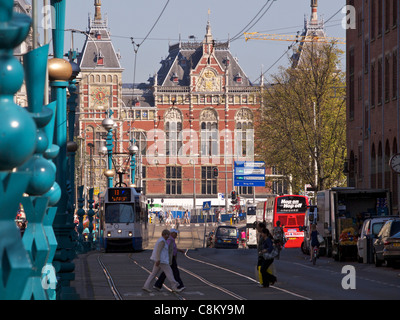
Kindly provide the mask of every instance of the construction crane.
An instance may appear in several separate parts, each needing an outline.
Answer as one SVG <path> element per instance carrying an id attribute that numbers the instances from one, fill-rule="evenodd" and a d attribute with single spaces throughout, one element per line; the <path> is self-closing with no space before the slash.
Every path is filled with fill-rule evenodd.
<path id="1" fill-rule="evenodd" d="M 345 38 L 333 37 L 322 37 L 314 35 L 300 36 L 302 35 L 289 35 L 271 34 L 267 34 L 255 32 L 245 32 L 244 35 L 246 41 L 251 40 L 262 40 L 285 41 L 308 42 L 317 42 L 326 43 L 335 42 L 338 44 L 346 44 Z"/>

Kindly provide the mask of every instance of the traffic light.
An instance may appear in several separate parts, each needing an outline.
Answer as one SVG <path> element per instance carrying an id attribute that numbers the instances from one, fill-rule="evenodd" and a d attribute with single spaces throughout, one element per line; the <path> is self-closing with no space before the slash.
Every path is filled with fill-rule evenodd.
<path id="1" fill-rule="evenodd" d="M 236 191 L 232 191 L 231 194 L 231 202 L 232 204 L 236 204 L 237 202 L 237 198 Z"/>
<path id="2" fill-rule="evenodd" d="M 213 167 L 213 177 L 216 178 L 218 177 L 218 167 Z"/>

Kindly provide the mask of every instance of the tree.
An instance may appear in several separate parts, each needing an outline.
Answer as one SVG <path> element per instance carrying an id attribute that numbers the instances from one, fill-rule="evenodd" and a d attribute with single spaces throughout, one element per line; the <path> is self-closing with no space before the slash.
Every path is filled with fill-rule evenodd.
<path id="1" fill-rule="evenodd" d="M 343 173 L 343 166 L 346 155 L 346 134 L 345 73 L 338 69 L 340 58 L 342 53 L 335 44 L 310 43 L 302 48 L 300 61 L 295 67 L 281 68 L 279 72 L 272 76 L 271 86 L 265 88 L 262 96 L 263 102 L 259 111 L 260 115 L 256 127 L 256 152 L 262 160 L 266 162 L 266 167 L 274 167 L 280 172 L 292 177 L 291 182 L 294 191 L 298 192 L 306 184 L 310 184 L 314 188 L 321 190 L 334 186 L 342 186 L 345 182 L 345 177 Z"/>

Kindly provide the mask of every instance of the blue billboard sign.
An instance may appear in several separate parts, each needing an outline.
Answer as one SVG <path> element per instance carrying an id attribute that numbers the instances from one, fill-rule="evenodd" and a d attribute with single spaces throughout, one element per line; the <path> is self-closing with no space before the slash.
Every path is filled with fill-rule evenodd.
<path id="1" fill-rule="evenodd" d="M 234 161 L 234 186 L 244 186 L 257 187 L 255 186 L 265 187 L 265 163 L 262 161 Z"/>

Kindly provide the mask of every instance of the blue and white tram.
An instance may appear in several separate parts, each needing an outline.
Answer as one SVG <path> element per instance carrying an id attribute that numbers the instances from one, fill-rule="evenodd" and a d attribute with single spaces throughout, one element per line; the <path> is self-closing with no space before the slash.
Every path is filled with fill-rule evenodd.
<path id="1" fill-rule="evenodd" d="M 134 251 L 143 250 L 148 244 L 148 213 L 146 197 L 133 187 L 118 187 L 116 188 L 108 188 L 101 203 L 100 212 L 100 223 L 99 232 L 100 246 L 108 252 L 114 249 Z"/>

